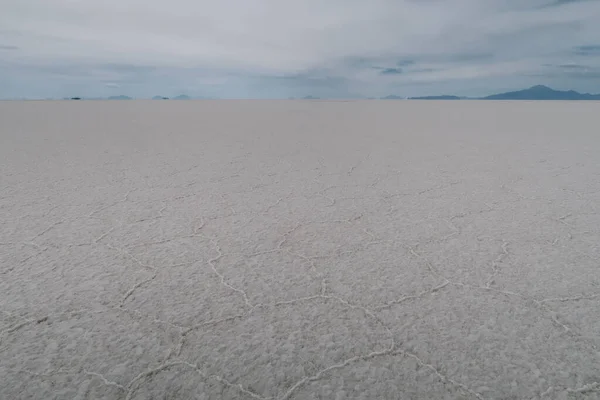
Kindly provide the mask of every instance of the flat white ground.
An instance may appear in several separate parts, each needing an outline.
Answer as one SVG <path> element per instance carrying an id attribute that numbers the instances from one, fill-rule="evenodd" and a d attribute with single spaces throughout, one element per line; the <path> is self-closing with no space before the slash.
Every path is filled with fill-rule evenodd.
<path id="1" fill-rule="evenodd" d="M 91 102 L 2 102 L 0 108 L 0 399 L 598 399 L 600 392 L 600 103 L 524 102 L 299 101 Z"/>

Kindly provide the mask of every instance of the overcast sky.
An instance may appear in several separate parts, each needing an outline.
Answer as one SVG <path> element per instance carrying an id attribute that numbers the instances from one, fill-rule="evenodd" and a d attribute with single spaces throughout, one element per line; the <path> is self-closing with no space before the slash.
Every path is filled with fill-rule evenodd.
<path id="1" fill-rule="evenodd" d="M 600 0 L 211 0 L 0 0 L 0 98 L 129 95 L 135 97 L 187 95 L 226 98 L 284 98 L 311 95 L 323 97 L 378 97 L 392 94 L 408 96 L 439 94 L 480 95 L 544 84 L 555 88 L 600 93 Z"/>

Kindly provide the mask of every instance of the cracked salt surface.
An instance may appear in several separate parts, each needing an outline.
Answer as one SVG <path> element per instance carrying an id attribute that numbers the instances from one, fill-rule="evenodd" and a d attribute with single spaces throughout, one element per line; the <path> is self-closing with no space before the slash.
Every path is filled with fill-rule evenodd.
<path id="1" fill-rule="evenodd" d="M 1 169 L 0 206 L 0 399 L 136 399 L 159 398 L 246 399 L 600 399 L 600 139 L 596 128 L 599 103 L 473 102 L 354 102 L 250 101 L 154 102 L 0 102 Z"/>

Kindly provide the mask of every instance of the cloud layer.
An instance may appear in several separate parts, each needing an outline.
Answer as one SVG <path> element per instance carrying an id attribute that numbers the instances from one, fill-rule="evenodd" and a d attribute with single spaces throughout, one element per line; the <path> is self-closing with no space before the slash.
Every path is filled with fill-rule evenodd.
<path id="1" fill-rule="evenodd" d="M 313 95 L 324 97 L 344 97 L 441 94 L 476 95 L 540 84 L 588 92 L 600 92 L 600 0 L 501 0 L 485 2 L 478 0 L 295 0 L 213 1 L 181 0 L 104 0 L 100 2 L 77 0 L 5 0 L 0 18 L 0 97 L 108 96 L 117 92 L 137 97 L 186 93 L 194 96 L 217 97 L 284 97 Z"/>

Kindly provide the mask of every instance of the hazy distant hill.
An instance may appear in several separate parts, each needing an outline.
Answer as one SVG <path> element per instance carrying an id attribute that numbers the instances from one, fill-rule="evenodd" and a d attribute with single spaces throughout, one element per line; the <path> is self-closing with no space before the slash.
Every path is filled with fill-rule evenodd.
<path id="1" fill-rule="evenodd" d="M 151 99 L 156 100 L 166 100 L 170 99 L 167 97 L 159 96 L 155 96 Z"/>
<path id="2" fill-rule="evenodd" d="M 185 95 L 179 95 L 173 98 L 175 100 L 190 100 L 191 98 L 189 96 Z"/>
<path id="3" fill-rule="evenodd" d="M 304 97 L 303 98 L 303 99 L 308 100 L 316 100 L 321 98 L 313 96 L 311 95 L 309 95 Z"/>
<path id="4" fill-rule="evenodd" d="M 517 91 L 491 95 L 483 98 L 487 100 L 600 100 L 600 94 L 595 95 L 586 93 L 583 94 L 572 90 L 568 91 L 558 91 L 542 85 L 537 85 L 528 89 Z"/>
<path id="5" fill-rule="evenodd" d="M 394 95 L 391 95 L 384 97 L 381 99 L 388 100 L 458 100 L 462 99 L 461 97 L 450 95 L 425 96 L 417 97 L 406 97 Z"/>
<path id="6" fill-rule="evenodd" d="M 452 95 L 439 95 L 437 96 L 429 96 L 415 97 L 411 97 L 408 99 L 415 100 L 459 100 L 464 98 Z"/>
<path id="7" fill-rule="evenodd" d="M 108 97 L 108 100 L 132 100 L 132 98 L 128 96 L 123 95 L 120 95 L 116 96 L 112 96 Z"/>

